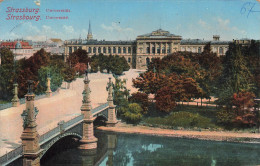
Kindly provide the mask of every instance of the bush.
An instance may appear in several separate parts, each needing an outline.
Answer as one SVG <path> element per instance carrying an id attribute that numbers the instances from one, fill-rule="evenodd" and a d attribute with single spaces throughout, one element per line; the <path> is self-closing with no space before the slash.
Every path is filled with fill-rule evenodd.
<path id="1" fill-rule="evenodd" d="M 142 117 L 142 113 L 141 115 L 142 110 L 141 106 L 139 104 L 135 103 L 131 103 L 130 105 L 129 103 L 127 107 L 123 107 L 121 108 L 122 116 L 122 117 L 126 122 L 131 123 L 136 123 L 140 122 L 140 121 Z"/>
<path id="2" fill-rule="evenodd" d="M 137 103 L 141 106 L 143 110 L 142 114 L 147 114 L 148 110 L 149 101 L 148 100 L 148 95 L 146 93 L 136 92 L 137 93 L 133 93 L 131 97 L 129 97 L 129 102 L 133 103 Z"/>
<path id="3" fill-rule="evenodd" d="M 162 118 L 150 118 L 145 120 L 146 123 L 153 124 L 170 126 L 175 127 L 183 127 L 188 128 L 193 127 L 206 128 L 215 127 L 215 126 L 211 121 L 210 119 L 202 116 L 196 113 L 184 112 L 174 112 L 174 113 L 166 117 Z"/>
<path id="4" fill-rule="evenodd" d="M 221 111 L 218 111 L 216 115 L 217 121 L 217 123 L 221 124 L 225 126 L 229 126 L 231 124 L 235 117 L 234 113 L 231 111 L 223 110 L 219 110 Z"/>

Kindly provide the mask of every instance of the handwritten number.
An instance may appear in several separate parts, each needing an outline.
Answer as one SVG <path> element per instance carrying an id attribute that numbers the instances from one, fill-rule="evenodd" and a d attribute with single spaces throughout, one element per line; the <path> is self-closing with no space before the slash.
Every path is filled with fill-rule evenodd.
<path id="1" fill-rule="evenodd" d="M 240 11 L 241 14 L 245 14 L 247 11 L 247 19 L 249 17 L 250 13 L 256 12 L 260 12 L 260 11 L 254 11 L 253 8 L 255 7 L 255 3 L 247 2 L 245 3 L 244 3 Z"/>

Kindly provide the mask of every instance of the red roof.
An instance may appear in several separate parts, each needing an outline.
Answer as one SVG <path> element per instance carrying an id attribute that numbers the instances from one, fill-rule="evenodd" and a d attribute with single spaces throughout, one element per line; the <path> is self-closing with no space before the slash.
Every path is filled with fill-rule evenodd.
<path id="1" fill-rule="evenodd" d="M 0 45 L 0 47 L 4 47 L 12 49 L 15 49 L 16 44 L 18 41 L 14 41 L 12 42 L 2 42 Z M 24 41 L 19 41 L 21 45 L 22 47 L 22 49 L 32 49 L 32 47 L 31 44 L 30 46 L 28 42 Z"/>

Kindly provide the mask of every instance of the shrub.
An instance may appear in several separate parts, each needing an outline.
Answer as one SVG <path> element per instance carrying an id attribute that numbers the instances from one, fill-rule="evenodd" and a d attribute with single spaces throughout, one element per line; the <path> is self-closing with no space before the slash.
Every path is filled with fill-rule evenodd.
<path id="1" fill-rule="evenodd" d="M 140 122 L 140 121 L 142 117 L 142 113 L 141 115 L 142 110 L 141 106 L 139 104 L 135 103 L 131 103 L 130 105 L 129 103 L 127 107 L 123 107 L 121 108 L 122 116 L 122 117 L 126 122 L 131 123 L 136 123 Z"/>
<path id="2" fill-rule="evenodd" d="M 143 110 L 142 114 L 147 114 L 148 110 L 149 101 L 148 100 L 148 95 L 146 93 L 136 92 L 137 93 L 133 93 L 131 97 L 129 97 L 129 102 L 133 103 L 137 103 L 141 106 Z"/>
<path id="3" fill-rule="evenodd" d="M 217 123 L 222 124 L 222 125 L 227 126 L 231 124 L 235 117 L 234 113 L 231 111 L 223 110 L 219 110 L 221 111 L 218 111 L 216 115 L 217 121 Z"/>
<path id="4" fill-rule="evenodd" d="M 209 118 L 204 117 L 196 113 L 184 112 L 174 112 L 174 113 L 168 116 L 169 117 L 159 118 L 150 118 L 145 120 L 146 123 L 161 125 L 165 125 L 175 127 L 186 127 L 184 128 L 195 127 L 204 128 L 215 127 L 214 125 Z"/>

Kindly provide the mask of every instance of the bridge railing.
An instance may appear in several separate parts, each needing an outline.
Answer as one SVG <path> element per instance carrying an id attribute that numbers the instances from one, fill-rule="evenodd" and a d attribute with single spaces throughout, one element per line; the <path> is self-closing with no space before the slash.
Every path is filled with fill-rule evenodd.
<path id="1" fill-rule="evenodd" d="M 105 109 L 106 108 L 110 106 L 108 105 L 110 104 L 106 103 L 104 104 L 103 104 L 91 110 L 92 114 L 94 115 L 98 112 Z"/>
<path id="2" fill-rule="evenodd" d="M 4 110 L 5 109 L 13 107 L 12 106 L 12 102 L 8 102 L 10 103 L 0 104 L 0 110 Z M 43 94 L 35 96 L 35 100 L 38 100 L 46 97 L 46 94 Z M 21 98 L 20 100 L 19 98 L 20 104 L 24 104 L 25 102 L 25 98 Z M 53 96 L 57 94 L 59 92 L 55 91 L 57 92 L 53 92 L 52 95 Z"/>
<path id="3" fill-rule="evenodd" d="M 83 116 L 84 118 L 83 114 L 80 114 L 80 115 L 64 123 L 64 127 L 65 129 L 77 123 L 82 120 L 83 120 Z"/>
<path id="4" fill-rule="evenodd" d="M 60 132 L 60 129 L 58 125 L 57 127 L 56 127 L 53 129 L 47 132 L 40 136 L 39 141 L 40 144 L 44 141 L 51 137 L 52 136 Z"/>
<path id="5" fill-rule="evenodd" d="M 22 145 L 20 145 L 20 146 L 13 150 L 0 157 L 0 165 L 1 165 L 10 161 L 12 161 L 20 157 L 21 155 L 22 157 L 23 149 Z"/>

